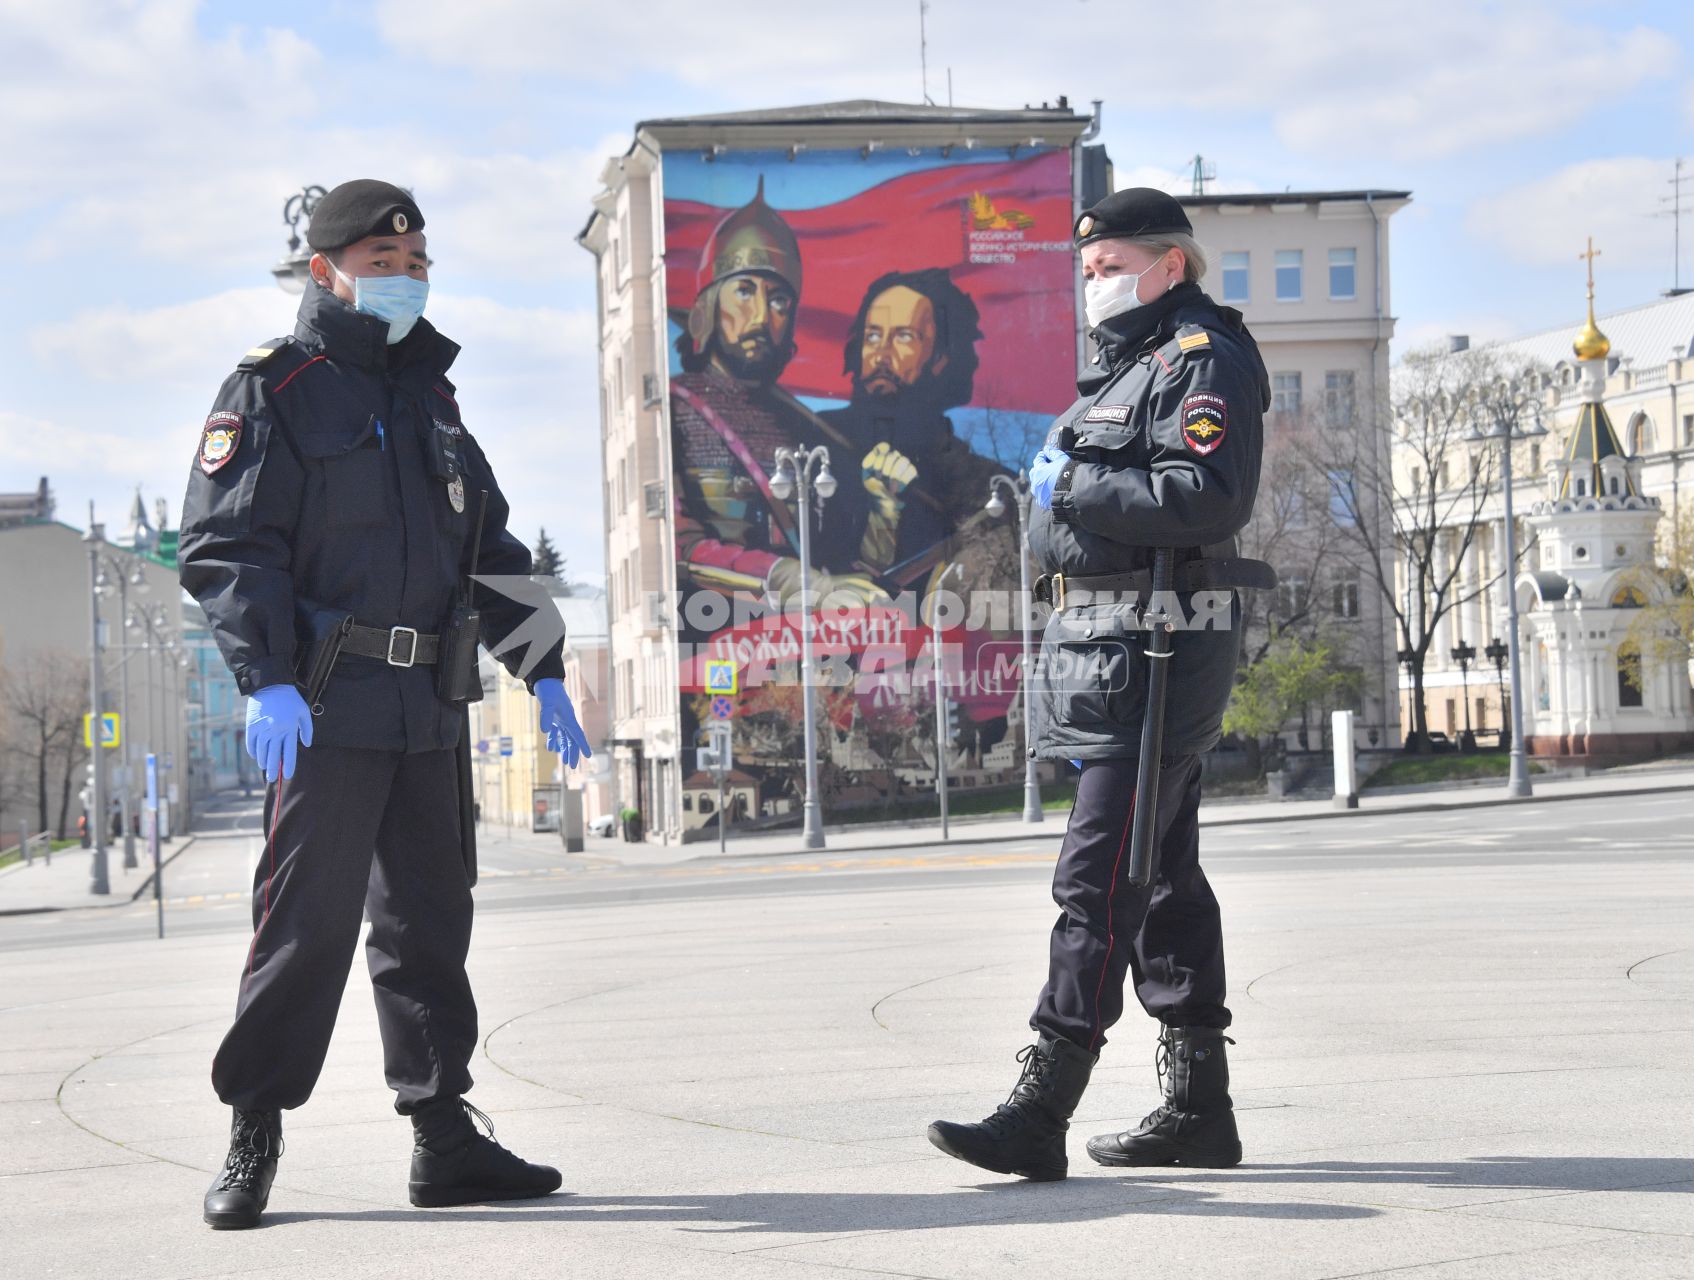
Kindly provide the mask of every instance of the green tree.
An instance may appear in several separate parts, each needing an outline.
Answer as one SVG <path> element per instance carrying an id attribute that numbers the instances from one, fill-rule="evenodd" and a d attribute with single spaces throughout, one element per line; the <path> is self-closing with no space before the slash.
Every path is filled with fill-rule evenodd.
<path id="1" fill-rule="evenodd" d="M 533 550 L 533 573 L 538 576 L 549 577 L 562 581 L 566 563 L 542 527 L 539 531 L 538 541 Z"/>
<path id="2" fill-rule="evenodd" d="M 1314 706 L 1325 712 L 1357 693 L 1358 672 L 1343 665 L 1332 640 L 1283 632 L 1274 638 L 1258 661 L 1241 672 L 1224 715 L 1223 730 L 1247 742 L 1250 766 L 1257 777 L 1278 760 L 1277 734 L 1289 721 Z"/>

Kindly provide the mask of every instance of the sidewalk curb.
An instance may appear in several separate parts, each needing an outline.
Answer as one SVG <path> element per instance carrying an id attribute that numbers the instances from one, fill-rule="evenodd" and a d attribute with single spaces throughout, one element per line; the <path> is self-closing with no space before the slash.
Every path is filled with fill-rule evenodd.
<path id="1" fill-rule="evenodd" d="M 4 918 L 53 913 L 73 910 L 104 909 L 134 905 L 153 883 L 155 873 L 150 870 L 139 885 L 127 899 L 115 897 L 107 901 L 80 903 L 73 906 L 45 906 L 14 908 L 0 908 L 0 918 Z M 181 838 L 181 844 L 160 862 L 159 874 L 200 838 L 198 834 L 190 834 Z"/>
<path id="2" fill-rule="evenodd" d="M 1502 806 L 1653 795 L 1694 790 L 1694 781 L 1663 785 L 1523 797 L 1500 796 L 1445 803 L 1400 804 L 1376 808 L 1334 809 L 1308 813 L 1273 813 L 1220 817 L 1207 822 L 1203 804 L 1199 823 L 1204 828 L 1433 813 Z M 724 853 L 705 853 L 684 861 L 707 862 L 725 858 L 799 857 L 812 853 L 862 853 L 914 848 L 933 848 L 956 844 L 998 843 L 1038 838 L 1049 829 L 1045 822 L 1039 828 L 1019 823 L 1019 831 L 990 834 L 971 834 L 963 840 L 920 840 L 901 845 L 876 844 L 830 845 L 823 851 L 792 850 L 763 852 L 736 851 L 732 848 Z"/>

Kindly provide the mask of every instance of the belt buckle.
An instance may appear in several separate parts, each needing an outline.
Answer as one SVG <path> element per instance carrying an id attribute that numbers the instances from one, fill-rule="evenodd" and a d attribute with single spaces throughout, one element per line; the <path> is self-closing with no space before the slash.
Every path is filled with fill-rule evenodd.
<path id="1" fill-rule="evenodd" d="M 386 660 L 389 665 L 401 668 L 410 668 L 415 664 L 419 632 L 414 628 L 403 626 L 395 626 L 390 629 L 388 649 Z M 403 636 L 409 638 L 409 644 L 404 661 L 398 660 L 395 655 L 396 644 Z"/>
<path id="2" fill-rule="evenodd" d="M 1050 595 L 1053 606 L 1056 611 L 1063 612 L 1065 605 L 1065 579 L 1063 573 L 1055 573 L 1051 576 L 1050 585 Z"/>

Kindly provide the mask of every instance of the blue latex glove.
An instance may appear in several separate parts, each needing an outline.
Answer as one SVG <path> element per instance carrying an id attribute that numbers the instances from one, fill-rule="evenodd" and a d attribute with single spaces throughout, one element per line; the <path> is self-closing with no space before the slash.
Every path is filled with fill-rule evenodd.
<path id="1" fill-rule="evenodd" d="M 540 728 L 546 736 L 547 750 L 561 752 L 567 767 L 575 768 L 581 759 L 592 758 L 592 753 L 561 679 L 547 678 L 535 682 L 534 691 L 540 705 Z"/>
<path id="2" fill-rule="evenodd" d="M 257 762 L 266 781 L 275 781 L 278 777 L 291 778 L 295 768 L 298 746 L 310 747 L 312 743 L 312 715 L 298 689 L 293 684 L 274 684 L 251 694 L 247 704 L 245 743 L 248 753 Z"/>
<path id="3" fill-rule="evenodd" d="M 1068 453 L 1048 445 L 1041 449 L 1032 461 L 1029 471 L 1033 501 L 1044 510 L 1050 509 L 1054 486 L 1061 472 L 1070 459 Z"/>
<path id="4" fill-rule="evenodd" d="M 1083 762 L 1079 759 L 1071 759 L 1070 762 L 1080 773 L 1083 768 Z"/>

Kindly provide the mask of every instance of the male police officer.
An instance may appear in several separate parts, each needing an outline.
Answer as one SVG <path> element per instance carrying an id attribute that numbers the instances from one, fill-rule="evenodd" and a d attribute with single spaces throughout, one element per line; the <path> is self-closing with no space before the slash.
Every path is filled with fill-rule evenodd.
<path id="1" fill-rule="evenodd" d="M 524 1162 L 477 1131 L 465 1094 L 478 1023 L 465 969 L 473 909 L 462 846 L 458 747 L 470 689 L 433 678 L 468 647 L 446 632 L 468 574 L 528 575 L 531 555 L 506 529 L 508 510 L 485 456 L 464 425 L 446 372 L 459 349 L 421 318 L 429 284 L 422 215 L 409 193 L 382 181 L 343 183 L 320 200 L 310 224 L 311 272 L 294 335 L 251 350 L 222 388 L 202 432 L 183 507 L 181 583 L 200 603 L 241 692 L 249 696 L 247 745 L 269 782 L 253 906 L 255 931 L 242 974 L 236 1017 L 213 1062 L 213 1087 L 234 1112 L 229 1158 L 204 1200 L 204 1219 L 215 1228 L 248 1228 L 260 1221 L 281 1151 L 280 1111 L 304 1104 L 320 1073 L 364 913 L 372 924 L 366 943 L 389 1083 L 416 1130 L 409 1191 L 413 1204 L 435 1206 L 546 1195 L 561 1185 L 558 1171 Z M 525 665 L 521 648 L 506 659 L 537 696 L 549 745 L 573 765 L 590 751 L 563 687 L 558 648 Z M 509 634 L 531 611 L 503 596 L 479 591 L 482 620 L 493 638 Z M 332 663 L 315 707 L 301 697 L 302 661 Z M 470 562 L 484 492 L 480 558 Z"/>
<path id="2" fill-rule="evenodd" d="M 1082 776 L 1055 874 L 1054 896 L 1062 911 L 1051 935 L 1049 977 L 1030 1022 L 1038 1040 L 1020 1054 L 1024 1072 L 1007 1102 L 980 1124 L 935 1123 L 931 1142 L 958 1159 L 995 1171 L 1044 1181 L 1066 1177 L 1065 1135 L 1106 1035 L 1122 1010 L 1126 971 L 1146 1012 L 1161 1021 L 1160 1076 L 1166 1076 L 1164 1102 L 1131 1131 L 1090 1140 L 1088 1154 L 1103 1165 L 1231 1167 L 1242 1158 L 1228 1090 L 1224 1029 L 1229 1026 L 1218 904 L 1197 861 L 1200 755 L 1216 744 L 1238 657 L 1236 587 L 1271 585 L 1269 567 L 1234 558 L 1233 538 L 1251 515 L 1260 469 L 1262 412 L 1269 407 L 1268 376 L 1238 313 L 1215 305 L 1197 286 L 1206 266 L 1182 206 L 1164 192 L 1133 188 L 1108 197 L 1077 219 L 1088 318 L 1099 352 L 1075 405 L 1060 418 L 1032 465 L 1031 550 L 1045 571 L 1036 592 L 1052 604 L 1036 686 L 1042 755 L 1078 761 Z M 1154 836 L 1160 859 L 1153 884 L 1139 890 L 1125 879 L 1148 675 L 1146 614 L 1155 548 L 1173 548 L 1177 606 Z"/>

